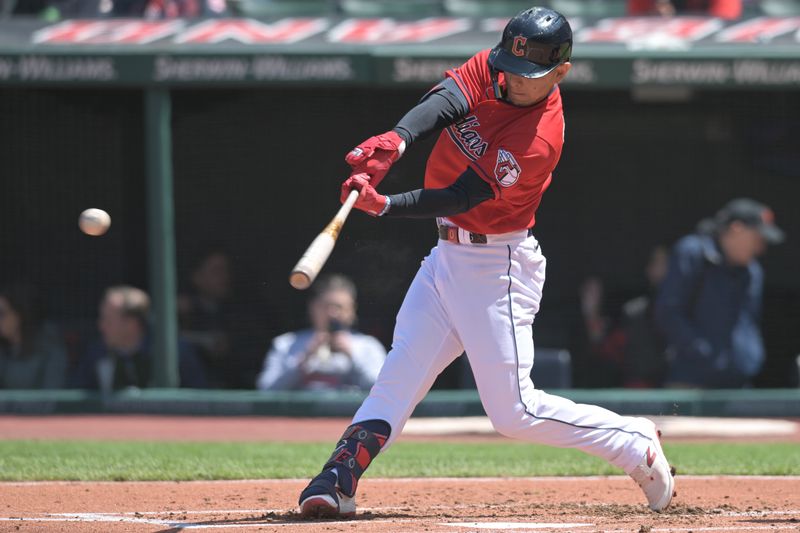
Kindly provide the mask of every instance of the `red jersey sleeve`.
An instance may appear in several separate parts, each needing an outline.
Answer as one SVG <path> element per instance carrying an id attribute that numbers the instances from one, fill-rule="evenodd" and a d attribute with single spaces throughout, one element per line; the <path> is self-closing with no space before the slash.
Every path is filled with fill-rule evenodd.
<path id="1" fill-rule="evenodd" d="M 488 66 L 488 57 L 490 50 L 486 49 L 476 54 L 466 62 L 457 68 L 446 71 L 445 76 L 453 79 L 461 90 L 468 102 L 470 111 L 473 110 L 478 103 L 486 99 L 493 93 L 491 76 Z"/>

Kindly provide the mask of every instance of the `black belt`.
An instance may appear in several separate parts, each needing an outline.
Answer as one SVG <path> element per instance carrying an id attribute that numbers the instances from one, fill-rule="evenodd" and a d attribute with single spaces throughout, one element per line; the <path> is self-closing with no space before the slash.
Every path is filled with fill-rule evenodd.
<path id="1" fill-rule="evenodd" d="M 438 230 L 439 238 L 453 243 L 460 243 L 459 234 L 459 228 L 454 226 L 444 225 L 439 225 Z M 487 235 L 478 233 L 469 232 L 469 242 L 473 244 L 485 244 L 488 242 Z M 529 237 L 533 235 L 533 228 L 529 228 L 526 233 Z"/>

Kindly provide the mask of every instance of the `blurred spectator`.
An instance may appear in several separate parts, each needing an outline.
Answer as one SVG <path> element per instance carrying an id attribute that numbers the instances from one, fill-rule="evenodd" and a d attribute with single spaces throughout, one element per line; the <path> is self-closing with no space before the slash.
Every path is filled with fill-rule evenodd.
<path id="1" fill-rule="evenodd" d="M 669 17 L 677 15 L 708 15 L 725 19 L 732 20 L 740 18 L 742 14 L 742 0 L 628 0 L 627 14 L 632 16 L 655 15 Z"/>
<path id="2" fill-rule="evenodd" d="M 0 290 L 0 389 L 56 389 L 64 387 L 67 364 L 66 350 L 61 337 L 56 327 L 42 319 L 35 289 L 31 286 L 23 284 L 16 284 Z"/>
<path id="3" fill-rule="evenodd" d="M 0 0 L 0 9 L 15 16 L 34 16 L 51 22 L 72 18 L 89 18 L 110 16 L 115 17 L 132 17 L 152 19 L 190 18 L 223 16 L 228 14 L 227 0 L 4 0 Z"/>
<path id="4" fill-rule="evenodd" d="M 114 390 L 145 388 L 151 386 L 152 377 L 151 366 L 152 354 L 151 339 L 148 333 L 149 297 L 144 291 L 127 285 L 108 288 L 100 305 L 98 323 L 101 339 L 91 344 L 77 366 L 73 380 L 73 387 L 96 389 L 106 393 Z M 183 341 L 178 342 L 180 387 L 205 388 L 207 381 L 199 360 L 191 345 Z"/>
<path id="5" fill-rule="evenodd" d="M 266 357 L 263 370 L 257 379 L 257 388 L 265 390 L 348 390 L 367 390 L 373 385 L 386 356 L 386 352 L 382 344 L 373 337 L 359 333 L 354 329 L 356 318 L 356 288 L 352 281 L 341 275 L 333 275 L 316 281 L 308 308 L 312 328 L 283 334 L 273 340 L 271 348 Z"/>
<path id="6" fill-rule="evenodd" d="M 624 386 L 630 388 L 649 388 L 660 387 L 663 383 L 666 367 L 666 343 L 654 320 L 654 303 L 658 289 L 666 274 L 670 252 L 667 247 L 659 245 L 652 249 L 645 268 L 645 275 L 648 286 L 647 293 L 626 302 L 623 306 L 622 321 L 625 334 L 624 367 L 623 374 Z"/>
<path id="7" fill-rule="evenodd" d="M 226 14 L 227 8 L 225 0 L 148 0 L 144 14 L 146 18 L 154 19 L 175 18 L 190 18 L 220 16 Z"/>
<path id="8" fill-rule="evenodd" d="M 797 374 L 796 374 L 794 382 L 798 384 L 799 387 L 800 385 L 800 354 L 796 356 L 795 361 L 796 368 Z"/>
<path id="9" fill-rule="evenodd" d="M 783 242 L 784 234 L 774 223 L 774 215 L 769 208 L 750 199 L 743 198 L 731 201 L 718 212 L 715 217 L 701 222 L 697 233 L 682 238 L 673 249 L 668 271 L 659 291 L 655 311 L 657 323 L 666 336 L 671 354 L 666 385 L 674 387 L 733 388 L 748 386 L 751 380 L 760 370 L 766 357 L 759 324 L 763 289 L 763 270 L 756 258 L 766 250 L 766 245 Z"/>
<path id="10" fill-rule="evenodd" d="M 619 325 L 618 320 L 610 311 L 603 282 L 598 276 L 589 276 L 582 283 L 579 289 L 580 309 L 580 325 L 573 328 L 571 352 L 578 361 L 574 365 L 576 387 L 616 387 L 622 385 L 622 365 L 624 353 L 624 334 Z"/>
<path id="11" fill-rule="evenodd" d="M 212 246 L 200 252 L 191 268 L 188 291 L 177 298 L 181 332 L 181 336 L 194 346 L 204 365 L 212 387 L 231 387 L 237 380 L 235 375 L 239 368 L 231 360 L 233 345 L 231 330 L 236 321 L 232 307 L 231 296 L 231 263 L 228 253 L 220 247 Z"/>
<path id="12" fill-rule="evenodd" d="M 113 16 L 127 16 L 144 17 L 150 19 L 191 18 L 221 16 L 227 14 L 227 7 L 226 0 L 101 0 L 101 11 L 106 12 Z"/>

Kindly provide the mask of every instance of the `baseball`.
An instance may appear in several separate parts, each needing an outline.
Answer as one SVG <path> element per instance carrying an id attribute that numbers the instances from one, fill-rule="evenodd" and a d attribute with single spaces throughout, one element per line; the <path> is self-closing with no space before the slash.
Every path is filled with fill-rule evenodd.
<path id="1" fill-rule="evenodd" d="M 100 236 L 107 232 L 111 223 L 111 219 L 108 213 L 102 209 L 90 208 L 85 210 L 80 214 L 79 221 L 79 226 L 82 232 L 88 235 L 95 236 Z"/>

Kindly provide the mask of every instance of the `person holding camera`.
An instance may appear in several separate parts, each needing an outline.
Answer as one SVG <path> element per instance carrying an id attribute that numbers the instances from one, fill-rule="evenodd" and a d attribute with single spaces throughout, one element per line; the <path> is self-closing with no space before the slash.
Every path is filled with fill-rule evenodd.
<path id="1" fill-rule="evenodd" d="M 368 390 L 373 385 L 386 356 L 385 348 L 376 338 L 357 332 L 354 328 L 356 320 L 356 287 L 351 280 L 341 275 L 335 274 L 319 279 L 313 286 L 308 310 L 312 328 L 283 334 L 273 339 L 271 348 L 266 356 L 263 369 L 256 381 L 257 388 L 263 390 Z"/>

